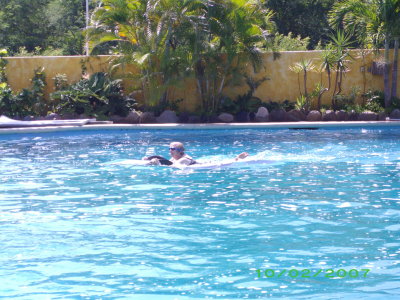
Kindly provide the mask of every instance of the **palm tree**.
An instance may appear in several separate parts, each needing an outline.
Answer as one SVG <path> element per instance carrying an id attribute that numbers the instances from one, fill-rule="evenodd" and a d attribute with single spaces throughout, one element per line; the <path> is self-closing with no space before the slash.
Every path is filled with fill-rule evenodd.
<path id="1" fill-rule="evenodd" d="M 92 49 L 99 45 L 110 42 L 119 45 L 114 48 L 116 54 L 122 54 L 113 61 L 113 65 L 132 63 L 140 67 L 140 73 L 139 77 L 148 105 L 154 105 L 162 101 L 167 101 L 169 88 L 182 81 L 185 67 L 184 62 L 188 61 L 188 48 L 181 36 L 184 30 L 191 27 L 191 24 L 196 17 L 195 11 L 200 1 L 196 0 L 139 0 L 135 1 L 121 0 L 106 0 L 101 7 L 97 9 L 94 15 L 94 19 L 97 24 L 90 32 Z"/>
<path id="2" fill-rule="evenodd" d="M 168 100 L 168 92 L 172 87 L 176 87 L 186 78 L 195 78 L 199 96 L 202 100 L 202 110 L 206 112 L 213 112 L 218 108 L 223 89 L 242 73 L 247 64 L 251 64 L 256 70 L 261 64 L 260 48 L 266 44 L 267 30 L 271 24 L 271 12 L 263 9 L 261 1 L 255 0 L 138 0 L 106 0 L 103 5 L 95 14 L 97 25 L 91 32 L 91 39 L 95 42 L 92 46 L 108 42 L 117 43 L 116 53 L 123 54 L 118 62 L 133 62 L 140 66 L 143 86 L 151 103 Z"/>
<path id="3" fill-rule="evenodd" d="M 391 39 L 393 39 L 395 31 L 398 31 L 400 16 L 400 0 L 344 0 L 335 4 L 329 14 L 329 20 L 330 24 L 336 26 L 341 25 L 347 30 L 354 31 L 360 43 L 368 47 L 379 47 L 383 42 L 385 46 L 385 60 L 384 83 L 385 106 L 389 107 L 391 103 L 391 97 L 397 95 L 391 93 L 389 78 L 390 67 L 389 66 L 389 48 Z M 397 68 L 392 81 L 392 86 L 397 84 Z M 397 57 L 398 48 L 395 47 L 395 57 Z M 392 92 L 397 90 L 392 90 Z M 397 42 L 398 46 L 398 37 Z"/>
<path id="4" fill-rule="evenodd" d="M 318 68 L 319 73 L 320 71 L 321 77 L 320 82 L 316 87 L 317 93 L 318 91 L 317 106 L 318 110 L 322 109 L 321 108 L 321 102 L 323 94 L 331 89 L 331 76 L 335 61 L 335 51 L 332 45 L 328 44 L 326 48 L 321 52 L 321 63 Z M 322 81 L 322 75 L 324 71 L 325 71 L 328 77 L 328 86 L 324 88 Z"/>
<path id="5" fill-rule="evenodd" d="M 274 29 L 271 20 L 272 16 L 272 12 L 263 8 L 260 1 L 253 1 L 245 0 L 237 1 L 215 0 L 213 1 L 203 1 L 205 22 L 196 27 L 196 35 L 201 42 L 193 44 L 196 48 L 191 50 L 197 55 L 193 55 L 193 63 L 198 90 L 202 100 L 202 108 L 207 114 L 217 110 L 225 87 L 238 81 L 245 75 L 248 65 L 252 66 L 254 71 L 257 71 L 262 64 L 261 55 L 261 48 L 267 44 L 267 37 L 269 32 Z"/>

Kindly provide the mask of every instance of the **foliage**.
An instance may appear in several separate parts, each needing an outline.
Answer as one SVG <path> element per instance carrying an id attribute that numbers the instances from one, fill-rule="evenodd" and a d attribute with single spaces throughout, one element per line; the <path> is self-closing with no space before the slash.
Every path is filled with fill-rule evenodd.
<path id="1" fill-rule="evenodd" d="M 6 65 L 7 67 L 8 61 L 3 57 L 7 56 L 8 53 L 6 49 L 0 49 L 0 83 L 7 82 L 6 69 Z"/>
<path id="2" fill-rule="evenodd" d="M 266 103 L 262 103 L 264 107 L 266 107 L 268 110 L 269 111 L 275 110 L 282 109 L 286 111 L 289 111 L 295 108 L 295 103 L 292 102 L 288 100 L 284 100 L 283 102 L 278 102 L 270 101 Z"/>
<path id="3" fill-rule="evenodd" d="M 356 101 L 359 91 L 357 88 L 353 88 L 350 94 L 348 95 L 343 94 L 339 94 L 335 95 L 335 99 L 336 107 L 333 109 L 338 110 L 350 110 L 356 105 L 357 105 Z"/>
<path id="4" fill-rule="evenodd" d="M 179 103 L 183 102 L 184 99 L 180 98 L 181 99 L 178 99 L 166 101 L 161 102 L 154 106 L 144 106 L 140 108 L 140 109 L 144 111 L 148 111 L 153 112 L 155 116 L 159 116 L 160 114 L 166 110 L 168 110 L 175 111 L 175 112 L 179 111 Z"/>
<path id="5" fill-rule="evenodd" d="M 38 46 L 34 48 L 35 49 L 31 52 L 30 52 L 25 48 L 27 47 L 21 46 L 23 47 L 19 47 L 18 52 L 14 53 L 13 57 L 20 57 L 39 56 L 62 56 L 63 54 L 63 50 L 61 49 L 53 49 L 50 45 L 47 49 L 43 50 L 42 49 L 42 48 Z"/>
<path id="6" fill-rule="evenodd" d="M 309 111 L 309 107 L 310 107 L 308 99 L 303 95 L 300 95 L 296 100 L 295 109 L 305 111 Z"/>
<path id="7" fill-rule="evenodd" d="M 390 70 L 389 65 L 389 48 L 391 39 L 395 40 L 395 47 L 394 62 L 398 54 L 398 44 L 400 32 L 400 0 L 345 0 L 336 3 L 329 14 L 329 21 L 334 26 L 341 26 L 350 32 L 354 32 L 359 42 L 363 47 L 372 48 L 380 48 L 384 43 L 385 53 L 384 83 L 385 103 L 385 107 L 390 107 L 391 97 L 396 97 L 397 75 L 397 69 L 394 69 L 392 79 L 392 89 L 390 89 L 389 74 Z"/>
<path id="8" fill-rule="evenodd" d="M 18 53 L 21 57 L 24 53 L 33 53 L 40 48 L 39 55 L 58 54 L 71 55 L 82 54 L 83 37 L 81 31 L 85 24 L 84 17 L 84 7 L 82 0 L 70 0 L 66 1 L 54 0 L 0 0 L 1 11 L 0 12 L 0 47 L 6 47 L 9 51 L 11 56 Z"/>
<path id="9" fill-rule="evenodd" d="M 330 35 L 331 41 L 328 47 L 329 51 L 327 55 L 331 55 L 330 60 L 325 62 L 327 64 L 333 64 L 329 67 L 332 68 L 333 65 L 333 69 L 336 73 L 334 84 L 334 90 L 332 96 L 332 108 L 337 109 L 336 97 L 342 93 L 342 88 L 343 78 L 345 74 L 349 69 L 348 65 L 352 56 L 350 55 L 351 43 L 351 35 L 344 32 L 340 30 L 338 30 L 335 35 Z"/>
<path id="10" fill-rule="evenodd" d="M 304 38 L 308 37 L 310 38 L 309 49 L 313 49 L 318 42 L 322 40 L 324 45 L 329 36 L 330 28 L 327 19 L 327 15 L 333 4 L 336 0 L 268 0 L 266 3 L 266 7 L 274 11 L 274 19 L 279 33 L 287 35 L 291 32 L 296 36 L 300 36 Z"/>
<path id="11" fill-rule="evenodd" d="M 32 85 L 30 89 L 24 89 L 15 95 L 7 82 L 0 83 L 0 114 L 4 114 L 11 117 L 21 117 L 29 115 L 41 115 L 47 113 L 47 107 L 44 95 L 44 91 L 46 84 L 46 76 L 43 68 L 39 68 L 34 71 L 34 75 L 32 79 Z"/>
<path id="12" fill-rule="evenodd" d="M 54 78 L 53 77 L 54 82 L 54 86 L 56 91 L 63 90 L 67 89 L 68 87 L 68 80 L 66 74 L 56 74 Z"/>
<path id="13" fill-rule="evenodd" d="M 272 49 L 275 51 L 303 51 L 307 50 L 307 48 L 310 42 L 310 38 L 308 37 L 303 38 L 299 35 L 298 34 L 295 38 L 292 33 L 293 32 L 289 32 L 287 35 L 281 34 L 275 34 L 273 38 L 273 42 Z"/>
<path id="14" fill-rule="evenodd" d="M 199 97 L 202 101 L 202 111 L 207 114 L 217 110 L 225 87 L 238 81 L 249 64 L 256 70 L 261 64 L 261 54 L 260 47 L 266 47 L 268 29 L 272 28 L 270 20 L 273 14 L 263 8 L 258 1 L 242 0 L 217 1 L 199 0 L 169 0 L 153 2 L 145 1 L 108 0 L 95 12 L 95 20 L 98 26 L 90 31 L 93 49 L 106 43 L 114 47 L 115 53 L 124 54 L 115 64 L 133 62 L 141 68 L 140 79 L 148 106 L 155 105 L 159 102 L 167 102 L 171 89 L 181 87 L 186 79 L 195 80 Z"/>
<path id="15" fill-rule="evenodd" d="M 365 107 L 369 110 L 375 112 L 381 112 L 385 110 L 385 104 L 384 92 L 380 91 L 369 91 L 364 95 L 365 97 Z M 390 107 L 386 109 L 389 112 L 395 109 L 400 109 L 400 99 L 396 98 L 392 98 L 391 105 Z"/>
<path id="16" fill-rule="evenodd" d="M 34 69 L 34 75 L 32 79 L 32 85 L 30 89 L 23 89 L 19 94 L 14 94 L 7 81 L 5 69 L 8 62 L 4 57 L 9 53 L 4 49 L 0 51 L 0 114 L 4 114 L 13 117 L 20 117 L 28 115 L 38 115 L 44 112 L 46 108 L 46 105 L 44 95 L 44 91 L 46 84 L 46 76 L 43 68 Z"/>
<path id="17" fill-rule="evenodd" d="M 84 114 L 91 116 L 102 117 L 116 114 L 124 116 L 137 104 L 134 99 L 124 96 L 120 79 L 112 79 L 108 73 L 99 72 L 94 74 L 87 78 L 83 78 L 79 81 L 69 86 L 59 85 L 60 89 L 50 95 L 55 104 L 54 110 L 59 113 L 63 114 L 67 113 Z"/>
<path id="18" fill-rule="evenodd" d="M 300 94 L 296 101 L 297 103 L 297 107 L 301 107 L 302 110 L 304 110 L 308 111 L 311 107 L 311 100 L 313 96 L 308 93 L 307 86 L 307 78 L 308 72 L 310 72 L 315 71 L 316 67 L 313 63 L 312 60 L 306 59 L 302 59 L 302 60 L 289 67 L 290 70 L 298 74 L 298 86 Z M 300 74 L 303 73 L 303 93 L 301 89 L 300 78 Z"/>
<path id="19" fill-rule="evenodd" d="M 262 83 L 268 79 L 267 77 L 263 77 L 257 80 L 245 74 L 245 81 L 249 89 L 248 89 L 247 93 L 240 95 L 233 101 L 227 97 L 222 98 L 218 112 L 228 112 L 234 114 L 244 111 L 245 112 L 256 112 L 259 107 L 262 106 L 262 102 L 260 98 L 253 96 L 256 90 Z"/>
<path id="20" fill-rule="evenodd" d="M 356 100 L 360 93 L 360 89 L 354 87 L 348 96 L 342 94 L 336 95 L 336 106 L 338 110 L 354 111 L 360 113 L 366 111 L 370 111 L 378 113 L 385 111 L 384 104 L 384 96 L 383 92 L 379 91 L 368 91 L 364 96 L 365 100 L 365 104 L 357 104 Z"/>

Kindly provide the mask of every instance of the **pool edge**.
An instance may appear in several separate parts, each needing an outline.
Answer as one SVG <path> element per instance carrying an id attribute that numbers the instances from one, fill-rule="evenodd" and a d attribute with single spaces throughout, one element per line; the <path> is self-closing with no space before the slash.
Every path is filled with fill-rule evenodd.
<path id="1" fill-rule="evenodd" d="M 190 124 L 173 123 L 165 124 L 101 124 L 77 126 L 57 126 L 35 127 L 4 128 L 0 128 L 0 134 L 29 133 L 54 132 L 63 131 L 76 131 L 99 130 L 109 130 L 128 129 L 132 130 L 155 129 L 161 130 L 180 129 L 186 130 L 199 129 L 249 129 L 260 128 L 283 129 L 319 128 L 342 127 L 369 127 L 392 126 L 400 126 L 400 121 L 395 121 L 343 121 L 321 122 L 276 122 L 254 123 L 212 123 Z"/>

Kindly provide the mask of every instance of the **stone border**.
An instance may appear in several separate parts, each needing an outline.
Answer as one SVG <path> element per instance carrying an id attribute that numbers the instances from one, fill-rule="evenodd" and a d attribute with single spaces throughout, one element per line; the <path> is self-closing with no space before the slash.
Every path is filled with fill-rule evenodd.
<path id="1" fill-rule="evenodd" d="M 6 134 L 54 132 L 73 131 L 111 130 L 166 130 L 177 129 L 181 130 L 204 129 L 255 129 L 259 128 L 272 129 L 308 129 L 331 128 L 337 127 L 342 128 L 373 127 L 400 127 L 400 120 L 394 120 L 390 121 L 366 121 L 314 122 L 294 122 L 242 123 L 212 123 L 190 124 L 175 123 L 163 124 L 100 124 L 77 126 L 57 126 L 18 128 L 0 128 L 0 135 Z"/>

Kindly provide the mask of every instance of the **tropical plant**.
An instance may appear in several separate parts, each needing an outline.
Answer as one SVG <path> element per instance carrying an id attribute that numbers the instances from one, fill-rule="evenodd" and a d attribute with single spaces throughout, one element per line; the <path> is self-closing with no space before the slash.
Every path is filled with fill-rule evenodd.
<path id="1" fill-rule="evenodd" d="M 395 42 L 395 50 L 394 59 L 397 60 L 398 54 L 398 42 L 400 34 L 400 0 L 346 0 L 335 3 L 329 15 L 330 24 L 337 26 L 342 26 L 349 31 L 354 32 L 359 42 L 367 48 L 377 48 L 384 43 L 385 53 L 384 82 L 385 104 L 386 108 L 390 106 L 391 96 L 396 97 L 397 76 L 397 67 L 393 69 L 392 84 L 392 89 L 390 89 L 389 76 L 390 71 L 389 62 L 389 50 L 390 42 L 393 38 Z"/>
<path id="2" fill-rule="evenodd" d="M 296 104 L 296 103 L 290 101 L 286 99 L 287 100 L 285 100 L 281 102 L 269 101 L 265 103 L 262 103 L 262 106 L 266 107 L 268 110 L 269 111 L 275 110 L 282 109 L 286 111 L 289 111 L 295 108 Z"/>
<path id="3" fill-rule="evenodd" d="M 66 1 L 54 0 L 0 0 L 0 47 L 4 47 L 8 49 L 11 56 L 18 55 L 30 55 L 34 53 L 41 55 L 75 55 L 83 53 L 83 44 L 84 38 L 82 34 L 82 29 L 85 25 L 84 10 L 84 5 L 82 5 L 82 0 L 70 0 Z"/>
<path id="4" fill-rule="evenodd" d="M 351 47 L 351 35 L 347 34 L 340 30 L 338 30 L 335 35 L 331 35 L 330 37 L 332 41 L 329 46 L 333 49 L 333 54 L 332 58 L 331 58 L 334 64 L 334 69 L 336 73 L 335 77 L 334 86 L 334 90 L 332 96 L 332 108 L 336 110 L 336 96 L 342 94 L 342 88 L 343 78 L 345 74 L 349 69 L 348 64 L 352 58 L 349 50 Z"/>
<path id="5" fill-rule="evenodd" d="M 360 89 L 354 86 L 349 94 L 336 94 L 335 97 L 335 109 L 340 110 L 351 110 L 356 106 L 362 107 L 365 110 L 364 106 L 356 104 L 356 100 L 360 93 Z"/>
<path id="6" fill-rule="evenodd" d="M 292 32 L 290 32 L 286 35 L 282 34 L 275 34 L 273 38 L 273 42 L 272 49 L 274 51 L 299 51 L 301 50 L 306 51 L 308 46 L 310 42 L 310 38 L 305 36 L 304 40 L 300 35 L 296 36 L 293 36 Z"/>
<path id="7" fill-rule="evenodd" d="M 245 81 L 249 89 L 246 93 L 238 96 L 234 101 L 227 97 L 223 97 L 220 103 L 219 112 L 227 112 L 235 114 L 241 112 L 256 112 L 259 107 L 262 106 L 262 100 L 254 95 L 256 89 L 265 81 L 269 79 L 267 77 L 263 77 L 259 79 L 255 79 L 252 77 L 245 75 Z"/>
<path id="8" fill-rule="evenodd" d="M 311 99 L 310 100 L 309 94 L 307 88 L 307 76 L 309 72 L 314 71 L 316 67 L 315 66 L 312 60 L 308 59 L 302 59 L 302 60 L 289 67 L 290 70 L 294 72 L 298 75 L 298 86 L 300 94 L 300 101 L 303 101 L 303 95 L 307 104 L 305 107 L 309 108 Z M 301 89 L 300 76 L 301 72 L 303 75 L 303 93 Z"/>
<path id="9" fill-rule="evenodd" d="M 115 114 L 126 116 L 129 111 L 134 108 L 136 104 L 135 100 L 129 97 L 123 95 L 122 87 L 120 79 L 112 79 L 108 73 L 98 72 L 87 78 L 83 78 L 79 81 L 69 86 L 62 85 L 60 90 L 58 90 L 51 94 L 51 98 L 54 104 L 54 111 L 63 114 L 67 113 L 84 114 L 101 118 Z"/>
<path id="10" fill-rule="evenodd" d="M 8 61 L 3 57 L 7 56 L 8 53 L 6 49 L 0 49 L 0 83 L 7 82 L 6 69 L 6 65 L 7 67 Z"/>
<path id="11" fill-rule="evenodd" d="M 298 110 L 308 111 L 309 109 L 309 104 L 307 99 L 304 95 L 300 95 L 296 100 L 295 108 Z"/>
<path id="12" fill-rule="evenodd" d="M 320 56 L 321 62 L 321 63 L 317 69 L 318 71 L 321 75 L 320 79 L 320 83 L 316 85 L 314 90 L 317 98 L 317 109 L 320 110 L 321 108 L 321 102 L 323 94 L 331 89 L 331 79 L 332 69 L 334 68 L 335 58 L 335 52 L 331 44 L 328 44 L 321 52 Z M 322 75 L 325 71 L 326 72 L 328 79 L 328 85 L 326 88 L 323 84 Z"/>
<path id="13" fill-rule="evenodd" d="M 140 79 L 146 100 L 148 105 L 155 105 L 159 102 L 167 102 L 171 91 L 184 85 L 192 79 L 196 82 L 198 96 L 202 101 L 202 112 L 209 113 L 216 110 L 222 97 L 223 90 L 227 85 L 235 83 L 245 71 L 246 66 L 251 64 L 256 71 L 261 64 L 261 53 L 260 48 L 265 46 L 267 39 L 267 30 L 272 28 L 270 19 L 273 13 L 264 9 L 259 1 L 245 0 L 184 0 L 144 1 L 108 0 L 95 12 L 94 19 L 97 25 L 90 32 L 93 48 L 107 43 L 115 45 L 115 53 L 123 54 L 114 64 L 134 63 L 140 67 Z"/>
<path id="14" fill-rule="evenodd" d="M 309 49 L 314 49 L 315 45 L 321 40 L 325 41 L 330 31 L 329 25 L 327 21 L 327 15 L 333 4 L 336 0 L 267 0 L 265 6 L 275 12 L 274 20 L 278 30 L 281 34 L 288 35 L 290 31 L 296 36 L 309 37 Z"/>

